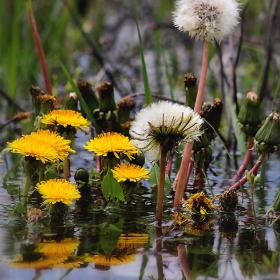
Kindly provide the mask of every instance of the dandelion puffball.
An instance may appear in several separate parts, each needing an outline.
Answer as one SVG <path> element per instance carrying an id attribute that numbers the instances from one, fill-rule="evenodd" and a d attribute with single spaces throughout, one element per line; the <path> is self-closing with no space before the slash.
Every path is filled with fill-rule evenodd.
<path id="1" fill-rule="evenodd" d="M 173 12 L 173 21 L 175 26 L 181 31 L 189 32 L 191 38 L 220 42 L 223 38 L 225 36 L 232 32 L 235 27 L 238 23 L 239 15 L 239 3 L 235 0 L 178 0 L 175 4 L 175 12 Z"/>

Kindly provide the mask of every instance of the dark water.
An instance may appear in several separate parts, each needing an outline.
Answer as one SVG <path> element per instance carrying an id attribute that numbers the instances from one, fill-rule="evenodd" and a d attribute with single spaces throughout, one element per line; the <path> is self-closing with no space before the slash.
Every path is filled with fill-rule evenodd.
<path id="1" fill-rule="evenodd" d="M 25 183 L 19 166 L 9 180 L 4 184 L 1 179 L 0 198 L 0 250 L 1 254 L 0 267 L 1 280 L 28 279 L 68 279 L 170 279 L 174 280 L 189 279 L 279 279 L 280 224 L 275 223 L 273 227 L 269 226 L 273 220 L 265 219 L 264 215 L 272 204 L 279 186 L 279 172 L 276 157 L 272 157 L 268 162 L 266 175 L 267 179 L 265 187 L 258 185 L 255 195 L 255 203 L 258 219 L 258 228 L 253 225 L 252 210 L 249 192 L 245 190 L 243 194 L 239 193 L 239 206 L 234 216 L 213 215 L 207 217 L 192 230 L 190 226 L 180 230 L 167 231 L 170 225 L 171 202 L 166 204 L 164 216 L 166 223 L 161 230 L 153 225 L 155 205 L 150 189 L 145 184 L 142 188 L 142 195 L 136 196 L 134 202 L 128 206 L 122 206 L 120 211 L 115 207 L 107 207 L 97 202 L 83 202 L 72 207 L 69 215 L 65 219 L 55 220 L 47 219 L 35 226 L 27 225 L 24 219 L 9 221 L 7 216 L 19 200 L 18 193 Z M 209 174 L 209 183 L 205 188 L 208 195 L 219 194 L 229 186 L 233 171 L 232 165 L 228 165 L 226 158 L 222 156 L 212 164 L 218 176 Z M 92 158 L 82 147 L 89 136 L 80 135 L 76 143 L 77 153 L 71 160 L 73 173 L 78 167 L 92 168 L 93 163 Z M 12 155 L 7 155 L 1 164 L 0 177 L 4 176 L 13 163 Z"/>

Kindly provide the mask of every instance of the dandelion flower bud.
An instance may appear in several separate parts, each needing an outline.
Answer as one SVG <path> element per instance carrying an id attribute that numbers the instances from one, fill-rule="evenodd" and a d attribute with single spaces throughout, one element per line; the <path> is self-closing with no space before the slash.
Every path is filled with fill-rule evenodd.
<path id="1" fill-rule="evenodd" d="M 260 102 L 258 97 L 256 93 L 250 90 L 247 94 L 243 104 L 238 115 L 237 119 L 242 131 L 248 136 L 254 136 L 261 126 L 263 119 L 262 111 Z"/>
<path id="2" fill-rule="evenodd" d="M 256 150 L 257 150 L 259 154 L 270 154 L 274 152 L 278 152 L 280 148 L 280 119 L 279 114 L 275 113 L 277 112 L 272 112 L 266 119 L 264 123 L 261 127 L 256 134 L 254 141 L 254 146 Z"/>
<path id="3" fill-rule="evenodd" d="M 200 39 L 209 41 L 213 41 L 215 40 L 219 42 L 223 39 L 223 37 L 230 33 L 238 23 L 239 11 L 239 3 L 235 0 L 195 0 L 197 1 L 189 0 L 177 0 L 175 6 L 176 10 L 173 14 L 174 18 L 174 25 L 181 31 L 189 32 L 190 37 L 196 39 Z"/>

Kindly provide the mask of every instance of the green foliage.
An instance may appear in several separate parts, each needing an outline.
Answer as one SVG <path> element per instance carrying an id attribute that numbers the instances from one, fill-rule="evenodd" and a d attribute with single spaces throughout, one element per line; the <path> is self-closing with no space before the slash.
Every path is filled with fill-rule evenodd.
<path id="1" fill-rule="evenodd" d="M 124 223 L 124 221 L 122 218 L 118 223 L 114 224 L 114 225 L 107 222 L 105 222 L 99 225 L 99 226 L 101 230 L 100 244 L 105 255 L 108 257 L 110 256 L 112 251 L 115 249 L 118 242 L 119 237 L 122 232 L 122 228 Z"/>
<path id="2" fill-rule="evenodd" d="M 158 186 L 159 180 L 159 174 L 160 168 L 158 164 L 156 162 L 151 169 L 150 177 L 149 177 L 148 181 L 151 187 Z M 166 188 L 171 189 L 171 183 L 169 178 L 168 175 L 165 175 L 165 187 L 168 187 Z"/>
<path id="3" fill-rule="evenodd" d="M 114 178 L 112 171 L 109 168 L 103 180 L 101 187 L 103 195 L 107 201 L 110 200 L 117 198 L 118 199 L 122 201 L 125 201 L 122 188 L 118 181 Z"/>
<path id="4" fill-rule="evenodd" d="M 144 85 L 146 100 L 146 104 L 149 105 L 152 101 L 151 91 L 150 89 L 149 80 L 147 72 L 146 64 L 145 60 L 143 47 L 141 35 L 139 25 L 138 18 L 136 1 L 134 0 L 135 11 L 136 19 L 136 23 L 138 35 L 139 41 L 140 52 L 141 56 L 142 68 L 143 81 Z"/>
<path id="5" fill-rule="evenodd" d="M 82 107 L 86 114 L 87 118 L 91 121 L 97 132 L 98 133 L 102 132 L 101 131 L 99 127 L 96 123 L 94 118 L 93 117 L 87 104 L 84 100 L 84 99 L 81 94 L 78 88 L 73 80 L 70 75 L 65 66 L 59 61 L 60 64 L 63 71 L 71 85 L 73 89 L 77 95 Z"/>

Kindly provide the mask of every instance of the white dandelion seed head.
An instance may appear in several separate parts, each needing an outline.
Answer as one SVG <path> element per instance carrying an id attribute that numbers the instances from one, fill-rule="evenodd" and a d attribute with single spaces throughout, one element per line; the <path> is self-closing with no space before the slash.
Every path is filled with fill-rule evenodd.
<path id="1" fill-rule="evenodd" d="M 191 38 L 220 42 L 224 37 L 234 30 L 239 21 L 239 3 L 235 0 L 178 0 L 175 4 L 175 12 L 173 12 L 173 21 L 175 26 L 181 31 L 189 32 Z"/>
<path id="2" fill-rule="evenodd" d="M 194 139 L 197 140 L 202 133 L 200 129 L 203 121 L 199 115 L 197 114 L 189 107 L 167 101 L 158 101 L 160 102 L 153 103 L 149 106 L 141 110 L 137 113 L 130 129 L 131 141 L 137 148 L 147 153 L 148 158 L 153 162 L 157 161 L 160 157 L 162 141 L 164 142 L 164 137 L 174 137 L 181 142 L 187 142 Z M 162 130 L 162 127 L 165 127 L 165 132 L 162 135 L 161 141 L 157 137 L 157 132 L 151 128 L 154 127 Z M 170 131 L 168 133 L 166 129 Z"/>

